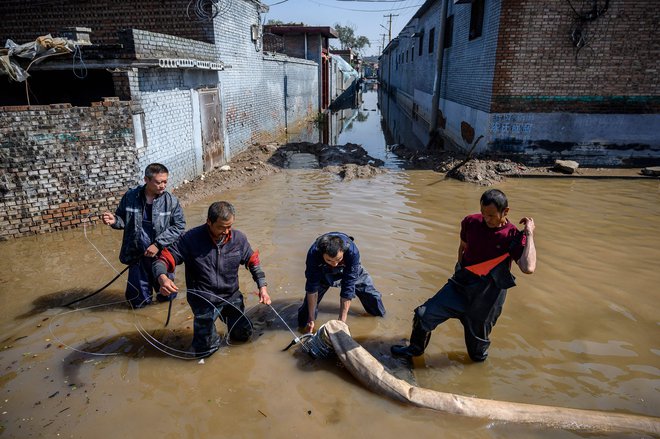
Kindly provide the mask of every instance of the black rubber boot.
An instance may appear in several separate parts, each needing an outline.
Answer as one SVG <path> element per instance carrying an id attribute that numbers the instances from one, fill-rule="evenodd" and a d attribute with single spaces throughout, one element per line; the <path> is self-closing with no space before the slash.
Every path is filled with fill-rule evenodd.
<path id="1" fill-rule="evenodd" d="M 416 315 L 413 322 L 413 327 L 410 338 L 410 343 L 408 346 L 400 345 L 393 345 L 391 348 L 391 352 L 394 356 L 407 357 L 412 357 L 421 356 L 424 352 L 430 340 L 431 333 L 422 329 Z"/>

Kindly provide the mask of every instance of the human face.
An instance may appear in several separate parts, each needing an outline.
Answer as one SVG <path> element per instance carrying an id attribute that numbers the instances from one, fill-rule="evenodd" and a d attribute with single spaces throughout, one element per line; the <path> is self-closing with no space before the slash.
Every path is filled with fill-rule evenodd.
<path id="1" fill-rule="evenodd" d="M 489 228 L 497 228 L 505 225 L 507 221 L 506 220 L 506 215 L 508 214 L 509 208 L 505 208 L 502 212 L 499 212 L 497 208 L 493 203 L 487 206 L 481 205 L 481 213 L 486 223 Z"/>
<path id="2" fill-rule="evenodd" d="M 337 255 L 334 257 L 332 257 L 326 254 L 323 254 L 323 258 L 326 264 L 330 265 L 332 267 L 337 267 L 343 260 L 343 251 L 338 251 Z"/>
<path id="3" fill-rule="evenodd" d="M 144 177 L 145 185 L 145 189 L 148 195 L 155 197 L 161 195 L 165 192 L 167 184 L 168 178 L 168 173 L 158 173 L 151 177 Z"/>
<path id="4" fill-rule="evenodd" d="M 207 224 L 211 235 L 214 240 L 218 241 L 226 237 L 230 232 L 234 222 L 234 217 L 232 217 L 227 220 L 223 220 L 219 218 L 212 224 L 207 218 Z"/>

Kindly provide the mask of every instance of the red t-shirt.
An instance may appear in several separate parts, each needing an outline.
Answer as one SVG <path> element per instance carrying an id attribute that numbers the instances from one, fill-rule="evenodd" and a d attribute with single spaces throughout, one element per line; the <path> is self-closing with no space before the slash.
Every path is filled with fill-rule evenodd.
<path id="1" fill-rule="evenodd" d="M 481 213 L 466 216 L 462 221 L 460 236 L 462 241 L 466 242 L 467 246 L 463 254 L 462 265 L 464 267 L 484 262 L 502 255 L 508 251 L 515 262 L 521 257 L 526 240 L 526 236 L 523 235 L 521 240 L 512 247 L 511 242 L 517 239 L 522 232 L 518 230 L 516 226 L 507 220 L 506 225 L 496 228 L 492 228 L 488 227 Z"/>

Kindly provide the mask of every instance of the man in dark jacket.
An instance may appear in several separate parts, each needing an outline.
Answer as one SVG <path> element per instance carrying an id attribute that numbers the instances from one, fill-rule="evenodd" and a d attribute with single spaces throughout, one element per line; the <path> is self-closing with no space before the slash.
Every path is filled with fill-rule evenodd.
<path id="1" fill-rule="evenodd" d="M 194 331 L 192 345 L 195 356 L 206 357 L 218 350 L 221 340 L 215 328 L 215 320 L 219 317 L 227 326 L 230 339 L 234 341 L 247 341 L 252 333 L 252 325 L 248 318 L 243 314 L 244 308 L 243 296 L 239 288 L 238 270 L 242 264 L 250 271 L 258 288 L 259 302 L 267 305 L 271 303 L 267 290 L 265 275 L 261 268 L 258 252 L 252 250 L 245 234 L 238 230 L 232 229 L 235 217 L 235 210 L 232 204 L 220 200 L 209 207 L 206 224 L 194 228 L 182 235 L 178 241 L 164 250 L 153 264 L 153 272 L 161 286 L 160 293 L 166 296 L 176 293 L 178 288 L 167 274 L 173 272 L 175 266 L 184 263 L 186 267 L 185 274 L 187 290 L 187 300 L 194 314 Z"/>
<path id="2" fill-rule="evenodd" d="M 339 319 L 345 323 L 352 299 L 357 296 L 361 302 L 366 312 L 375 316 L 384 316 L 386 312 L 382 300 L 381 293 L 374 287 L 373 282 L 369 274 L 361 265 L 359 251 L 352 238 L 344 233 L 332 232 L 323 235 L 316 239 L 307 254 L 305 275 L 306 279 L 305 289 L 306 293 L 303 303 L 298 311 L 298 324 L 300 328 L 305 328 L 305 332 L 313 332 L 318 311 L 318 306 L 327 290 L 331 287 L 341 287 L 340 294 L 340 306 Z"/>
<path id="3" fill-rule="evenodd" d="M 464 328 L 465 341 L 469 357 L 476 362 L 485 361 L 490 343 L 489 336 L 501 312 L 508 288 L 515 286 L 515 279 L 510 270 L 512 260 L 516 262 L 523 273 L 532 274 L 536 267 L 536 251 L 533 238 L 535 226 L 533 218 L 525 217 L 519 221 L 525 228 L 521 231 L 506 218 L 509 211 L 508 201 L 504 193 L 496 189 L 485 191 L 480 200 L 481 213 L 467 216 L 462 220 L 460 236 L 461 240 L 458 251 L 458 261 L 454 275 L 440 291 L 415 310 L 409 346 L 395 345 L 390 349 L 394 355 L 409 357 L 422 355 L 430 339 L 431 332 L 440 324 L 450 318 L 459 318 Z"/>
<path id="4" fill-rule="evenodd" d="M 130 265 L 127 285 L 125 294 L 128 302 L 134 308 L 141 308 L 151 303 L 154 288 L 157 292 L 160 286 L 153 276 L 151 267 L 154 257 L 164 248 L 176 241 L 185 229 L 185 221 L 182 209 L 176 197 L 166 191 L 169 171 L 163 164 L 153 163 L 146 167 L 144 178 L 145 184 L 130 190 L 123 196 L 114 215 L 108 211 L 102 214 L 102 221 L 113 228 L 124 230 L 122 245 L 119 258 L 122 263 Z M 156 298 L 160 301 L 168 300 L 157 293 Z"/>

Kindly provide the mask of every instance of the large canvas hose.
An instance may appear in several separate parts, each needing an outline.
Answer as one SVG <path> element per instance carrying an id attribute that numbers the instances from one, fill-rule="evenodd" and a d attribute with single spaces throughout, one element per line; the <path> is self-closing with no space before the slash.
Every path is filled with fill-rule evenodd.
<path id="1" fill-rule="evenodd" d="M 416 387 L 395 377 L 385 370 L 381 363 L 352 338 L 346 324 L 338 320 L 331 320 L 318 329 L 325 339 L 329 339 L 336 354 L 350 373 L 371 391 L 410 404 L 447 413 L 507 422 L 534 424 L 555 428 L 600 433 L 614 432 L 643 433 L 660 436 L 660 419 L 652 417 L 538 405 L 481 399 Z"/>

